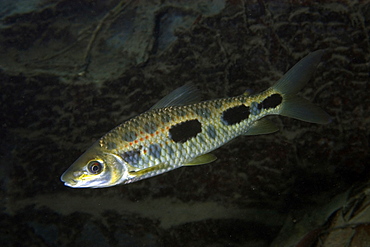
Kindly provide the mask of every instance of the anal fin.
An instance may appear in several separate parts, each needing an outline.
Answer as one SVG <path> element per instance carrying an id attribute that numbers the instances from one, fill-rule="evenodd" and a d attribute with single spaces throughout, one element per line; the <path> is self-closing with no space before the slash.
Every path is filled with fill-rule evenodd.
<path id="1" fill-rule="evenodd" d="M 190 166 L 201 165 L 205 164 L 210 163 L 216 160 L 218 158 L 214 155 L 209 153 L 198 156 L 189 162 L 183 165 L 184 166 Z"/>
<path id="2" fill-rule="evenodd" d="M 249 130 L 245 132 L 244 135 L 255 135 L 268 134 L 273 133 L 279 130 L 279 129 L 275 124 L 270 121 L 266 119 L 261 119 L 257 121 L 256 121 Z"/>

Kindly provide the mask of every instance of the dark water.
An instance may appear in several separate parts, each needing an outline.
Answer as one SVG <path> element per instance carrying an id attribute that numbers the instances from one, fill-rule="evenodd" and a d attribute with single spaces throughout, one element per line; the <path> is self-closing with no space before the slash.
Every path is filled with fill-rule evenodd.
<path id="1" fill-rule="evenodd" d="M 0 1 L 0 86 L 1 98 L 0 167 L 1 201 L 0 246 L 295 246 L 330 246 L 368 246 L 370 241 L 368 225 L 370 221 L 369 194 L 369 133 L 370 127 L 369 70 L 370 5 L 368 1 L 185 1 L 84 1 Z M 76 158 L 98 138 L 123 121 L 148 109 L 163 96 L 181 85 L 191 82 L 201 89 L 204 100 L 237 95 L 247 91 L 258 92 L 267 88 L 302 57 L 322 47 L 330 49 L 301 95 L 325 109 L 334 119 L 329 125 L 317 125 L 281 117 L 270 117 L 282 130 L 272 135 L 241 137 L 213 152 L 219 160 L 204 166 L 181 168 L 168 173 L 132 184 L 103 189 L 72 189 L 64 186 L 59 177 Z"/>

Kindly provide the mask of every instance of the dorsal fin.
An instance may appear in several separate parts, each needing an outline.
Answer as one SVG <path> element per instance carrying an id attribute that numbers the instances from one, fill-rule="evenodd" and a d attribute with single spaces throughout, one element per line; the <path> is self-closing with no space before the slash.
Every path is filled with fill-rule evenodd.
<path id="1" fill-rule="evenodd" d="M 178 106 L 192 104 L 200 102 L 201 98 L 200 96 L 200 92 L 193 84 L 189 83 L 183 86 L 176 89 L 169 94 L 167 95 L 150 108 L 151 110 L 154 109 L 158 109 L 171 106 Z"/>

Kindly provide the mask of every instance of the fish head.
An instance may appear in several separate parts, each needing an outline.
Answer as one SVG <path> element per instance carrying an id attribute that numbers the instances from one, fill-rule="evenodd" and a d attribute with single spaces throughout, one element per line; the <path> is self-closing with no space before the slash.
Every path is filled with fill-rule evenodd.
<path id="1" fill-rule="evenodd" d="M 67 186 L 75 188 L 100 188 L 113 186 L 117 184 L 121 183 L 121 179 L 127 177 L 128 173 L 127 168 L 124 163 L 120 157 L 111 153 L 105 152 L 101 150 L 99 145 L 95 144 L 91 147 L 83 154 L 63 173 L 61 177 L 61 181 Z"/>

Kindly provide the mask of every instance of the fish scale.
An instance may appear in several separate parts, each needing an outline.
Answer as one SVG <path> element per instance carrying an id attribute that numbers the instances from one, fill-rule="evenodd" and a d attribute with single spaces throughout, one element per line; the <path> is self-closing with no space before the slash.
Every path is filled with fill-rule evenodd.
<path id="1" fill-rule="evenodd" d="M 119 184 L 125 184 L 147 178 L 184 166 L 199 165 L 212 162 L 216 159 L 210 152 L 240 135 L 254 135 L 271 133 L 278 130 L 277 126 L 263 118 L 268 115 L 281 115 L 296 118 L 304 121 L 316 123 L 328 123 L 331 119 L 324 111 L 305 100 L 294 95 L 306 84 L 324 52 L 320 50 L 305 57 L 282 77 L 274 86 L 261 93 L 252 96 L 245 94 L 239 96 L 194 103 L 199 99 L 197 91 L 194 86 L 188 84 L 174 91 L 159 102 L 149 110 L 123 123 L 109 132 L 94 144 L 63 174 L 61 179 L 69 187 L 107 187 Z"/>

